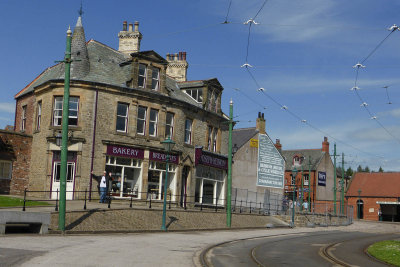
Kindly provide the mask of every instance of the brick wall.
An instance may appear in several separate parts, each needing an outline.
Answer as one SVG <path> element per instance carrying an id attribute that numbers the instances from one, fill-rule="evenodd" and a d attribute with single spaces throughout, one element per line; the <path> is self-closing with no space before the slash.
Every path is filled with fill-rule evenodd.
<path id="1" fill-rule="evenodd" d="M 376 203 L 377 201 L 386 202 L 397 202 L 397 198 L 393 197 L 394 198 L 390 198 L 366 197 L 360 197 L 360 198 L 363 202 L 363 219 L 366 220 L 379 221 L 378 211 L 381 205 Z M 354 214 L 353 213 L 354 219 L 357 219 L 357 211 L 358 213 L 357 207 L 357 203 L 358 197 L 348 197 L 348 203 L 353 206 Z"/>
<path id="2" fill-rule="evenodd" d="M 23 195 L 24 189 L 28 187 L 29 179 L 29 170 L 31 158 L 31 154 L 32 136 L 15 132 L 0 130 L 0 137 L 4 143 L 11 145 L 14 153 L 14 158 L 12 166 L 12 176 L 11 180 L 0 180 L 0 192 L 3 192 L 15 195 Z"/>

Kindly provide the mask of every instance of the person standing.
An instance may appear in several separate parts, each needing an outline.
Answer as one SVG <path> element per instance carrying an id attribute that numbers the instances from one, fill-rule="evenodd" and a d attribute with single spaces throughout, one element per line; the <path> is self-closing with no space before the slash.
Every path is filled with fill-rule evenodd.
<path id="1" fill-rule="evenodd" d="M 108 190 L 109 182 L 111 178 L 112 180 L 111 173 L 110 171 L 108 175 L 107 175 L 106 171 L 104 171 L 102 176 L 100 176 L 94 175 L 93 171 L 91 172 L 92 176 L 99 184 L 98 186 L 100 190 L 100 199 L 99 203 L 106 203 L 106 198 Z"/>

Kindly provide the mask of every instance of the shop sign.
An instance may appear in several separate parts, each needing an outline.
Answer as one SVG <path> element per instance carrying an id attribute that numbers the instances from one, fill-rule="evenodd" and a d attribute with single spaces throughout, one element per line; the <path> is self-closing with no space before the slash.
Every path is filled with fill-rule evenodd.
<path id="1" fill-rule="evenodd" d="M 321 186 L 326 186 L 326 172 L 318 172 L 318 185 Z"/>
<path id="2" fill-rule="evenodd" d="M 228 162 L 227 158 L 221 155 L 215 155 L 206 151 L 203 151 L 201 147 L 195 149 L 195 164 L 196 166 L 200 164 L 203 165 L 226 170 L 228 169 Z"/>
<path id="3" fill-rule="evenodd" d="M 158 161 L 165 162 L 167 157 L 167 154 L 163 152 L 156 151 L 152 151 L 150 150 L 149 160 L 152 161 Z M 169 161 L 167 162 L 175 164 L 179 164 L 179 155 L 170 154 L 169 157 Z"/>
<path id="4" fill-rule="evenodd" d="M 278 151 L 273 143 L 267 135 L 263 134 L 259 134 L 258 147 L 258 157 L 257 180 L 257 186 L 261 186 L 277 188 L 284 188 L 284 174 L 285 162 L 281 155 Z"/>
<path id="5" fill-rule="evenodd" d="M 107 155 L 119 157 L 125 157 L 132 158 L 143 159 L 144 157 L 144 150 L 142 149 L 135 148 L 122 146 L 112 145 L 107 145 Z"/>

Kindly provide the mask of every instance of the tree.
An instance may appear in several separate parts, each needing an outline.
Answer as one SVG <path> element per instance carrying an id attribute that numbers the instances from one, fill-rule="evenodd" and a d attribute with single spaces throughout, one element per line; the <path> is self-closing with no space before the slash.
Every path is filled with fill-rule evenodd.
<path id="1" fill-rule="evenodd" d="M 384 172 L 384 171 L 380 165 L 378 172 Z"/>
<path id="2" fill-rule="evenodd" d="M 352 177 L 354 172 L 351 167 L 347 167 L 349 168 L 346 170 L 346 176 L 348 177 Z"/>
<path id="3" fill-rule="evenodd" d="M 364 172 L 366 172 L 370 173 L 371 172 L 368 166 L 366 166 L 364 170 Z"/>
<path id="4" fill-rule="evenodd" d="M 360 164 L 357 168 L 357 172 L 363 172 L 364 171 L 361 165 Z"/>

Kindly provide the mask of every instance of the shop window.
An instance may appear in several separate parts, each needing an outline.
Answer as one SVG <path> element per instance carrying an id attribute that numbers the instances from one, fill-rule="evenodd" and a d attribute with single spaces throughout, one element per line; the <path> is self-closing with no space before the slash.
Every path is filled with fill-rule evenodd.
<path id="1" fill-rule="evenodd" d="M 174 114 L 169 112 L 167 112 L 166 117 L 166 122 L 165 135 L 166 139 L 169 135 L 170 139 L 173 139 L 174 120 Z"/>
<path id="2" fill-rule="evenodd" d="M 40 131 L 41 125 L 41 121 L 42 105 L 42 101 L 39 101 L 37 104 L 37 111 L 36 126 L 36 130 L 39 131 Z"/>
<path id="3" fill-rule="evenodd" d="M 218 129 L 214 128 L 210 126 L 208 128 L 208 150 L 213 152 L 217 152 L 217 143 L 218 133 Z"/>
<path id="4" fill-rule="evenodd" d="M 118 103 L 117 108 L 117 115 L 116 130 L 119 132 L 127 132 L 128 126 L 128 104 L 122 103 Z"/>
<path id="5" fill-rule="evenodd" d="M 159 200 L 164 199 L 164 185 L 166 169 L 166 164 L 163 162 L 159 162 L 151 161 L 149 165 L 148 180 L 148 198 Z M 176 185 L 175 176 L 176 166 L 173 164 L 169 164 L 168 173 L 167 198 L 175 201 L 176 197 L 175 192 L 175 183 Z"/>
<path id="6" fill-rule="evenodd" d="M 158 110 L 152 109 L 150 109 L 149 127 L 149 135 L 152 136 L 157 136 L 157 132 L 158 116 Z"/>
<path id="7" fill-rule="evenodd" d="M 192 144 L 192 120 L 190 119 L 186 119 L 185 124 L 185 129 L 184 142 L 187 144 Z"/>
<path id="8" fill-rule="evenodd" d="M 146 124 L 146 118 L 147 108 L 145 107 L 139 106 L 138 108 L 137 125 L 137 134 L 143 135 L 145 134 Z"/>
<path id="9" fill-rule="evenodd" d="M 157 90 L 155 91 L 159 90 L 159 79 L 160 69 L 156 68 L 153 67 L 152 70 L 152 82 L 151 89 L 153 90 Z"/>
<path id="10" fill-rule="evenodd" d="M 78 124 L 79 99 L 79 97 L 70 97 L 69 100 L 69 106 L 68 125 L 71 126 L 77 126 Z M 55 97 L 55 99 L 53 109 L 53 126 L 61 126 L 62 124 L 63 103 L 63 97 Z"/>
<path id="11" fill-rule="evenodd" d="M 26 117 L 27 107 L 25 104 L 22 108 L 21 126 L 21 131 L 25 131 L 26 127 Z"/>
<path id="12" fill-rule="evenodd" d="M 10 161 L 0 161 L 0 179 L 11 179 L 12 169 L 12 162 Z"/>
<path id="13" fill-rule="evenodd" d="M 225 173 L 223 170 L 201 165 L 196 166 L 196 179 L 195 198 L 195 202 L 200 203 L 209 204 L 213 204 L 224 205 L 224 177 Z"/>
<path id="14" fill-rule="evenodd" d="M 138 81 L 138 87 L 140 87 L 145 88 L 146 86 L 146 65 L 142 64 L 139 64 Z"/>

